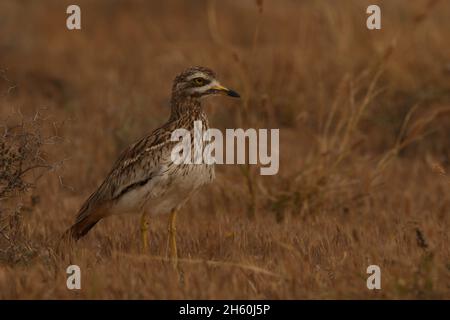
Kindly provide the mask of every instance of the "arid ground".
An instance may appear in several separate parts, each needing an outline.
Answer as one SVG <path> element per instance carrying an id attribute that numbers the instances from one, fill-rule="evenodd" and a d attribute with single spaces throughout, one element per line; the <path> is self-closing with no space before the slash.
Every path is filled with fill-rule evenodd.
<path id="1" fill-rule="evenodd" d="M 73 1 L 0 1 L 0 299 L 291 299 L 350 298 L 373 299 L 450 299 L 450 174 L 450 86 L 450 1 L 423 0 L 261 1 L 76 1 L 81 8 L 82 30 L 69 31 L 66 27 L 66 8 Z M 165 122 L 169 116 L 170 91 L 174 75 L 193 64 L 214 68 L 222 82 L 240 92 L 243 99 L 209 98 L 204 103 L 212 128 L 280 128 L 280 169 L 276 176 L 261 176 L 257 165 L 219 165 L 215 182 L 199 191 L 180 212 L 177 226 L 179 255 L 184 278 L 181 282 L 167 257 L 167 215 L 152 218 L 149 252 L 140 253 L 139 215 L 117 216 L 102 221 L 73 248 L 56 249 L 62 233 L 70 226 L 83 202 L 102 181 L 122 149 Z M 368 4 L 379 4 L 382 11 L 382 29 L 369 31 L 366 26 Z M 66 269 L 71 263 L 81 266 L 81 290 L 66 289 Z M 366 286 L 368 265 L 381 267 L 381 290 L 369 290 Z"/>

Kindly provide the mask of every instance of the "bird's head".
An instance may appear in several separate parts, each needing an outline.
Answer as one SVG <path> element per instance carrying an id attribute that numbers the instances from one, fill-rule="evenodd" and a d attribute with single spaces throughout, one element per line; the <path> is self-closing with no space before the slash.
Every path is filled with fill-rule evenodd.
<path id="1" fill-rule="evenodd" d="M 221 85 L 213 71 L 204 67 L 192 67 L 179 74 L 175 79 L 173 85 L 173 95 L 196 98 L 200 98 L 205 96 L 221 94 L 233 97 L 241 97 L 238 93 Z"/>

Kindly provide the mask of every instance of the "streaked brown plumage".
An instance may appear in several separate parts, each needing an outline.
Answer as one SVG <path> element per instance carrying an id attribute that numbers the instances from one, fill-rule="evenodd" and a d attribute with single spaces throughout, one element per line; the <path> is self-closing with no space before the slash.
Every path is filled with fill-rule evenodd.
<path id="1" fill-rule="evenodd" d="M 110 215 L 124 213 L 143 213 L 144 221 L 147 214 L 152 215 L 164 213 L 173 213 L 171 225 L 175 222 L 175 213 L 192 194 L 202 185 L 214 179 L 214 165 L 198 164 L 185 164 L 177 165 L 172 162 L 170 156 L 172 149 L 177 142 L 171 141 L 171 134 L 176 129 L 182 128 L 193 131 L 194 121 L 201 120 L 204 129 L 208 128 L 208 121 L 200 102 L 200 98 L 207 95 L 223 93 L 235 97 L 239 97 L 237 93 L 224 87 L 216 80 L 215 75 L 211 70 L 203 67 L 194 67 L 186 70 L 175 78 L 172 89 L 171 108 L 171 114 L 169 120 L 162 126 L 124 150 L 103 182 L 99 187 L 87 200 L 80 209 L 74 225 L 67 232 L 73 239 L 77 240 L 83 236 L 100 220 Z M 146 247 L 146 238 L 143 238 L 144 244 Z M 141 230 L 146 231 L 145 225 Z"/>

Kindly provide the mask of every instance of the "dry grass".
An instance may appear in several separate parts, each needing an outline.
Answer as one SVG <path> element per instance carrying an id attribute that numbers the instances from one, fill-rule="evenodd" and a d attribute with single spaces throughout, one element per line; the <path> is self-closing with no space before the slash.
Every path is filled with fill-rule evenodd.
<path id="1" fill-rule="evenodd" d="M 37 188 L 20 196 L 20 203 L 30 209 L 20 211 L 20 240 L 27 245 L 15 247 L 14 255 L 0 255 L 0 298 L 24 299 L 113 298 L 163 299 L 168 298 L 265 298 L 282 299 L 313 298 L 450 298 L 450 262 L 449 241 L 450 180 L 446 174 L 449 166 L 450 52 L 449 1 L 255 1 L 195 1 L 195 5 L 173 1 L 78 1 L 82 9 L 82 31 L 72 32 L 65 29 L 65 10 L 70 1 L 11 1 L 0 2 L 1 118 L 5 119 L 19 110 L 27 120 L 44 107 L 50 121 L 44 121 L 40 130 L 65 138 L 60 144 L 41 145 L 50 163 L 66 161 L 37 182 Z M 151 248 L 147 255 L 138 253 L 138 216 L 113 217 L 100 223 L 72 252 L 57 257 L 54 249 L 62 232 L 69 226 L 84 199 L 96 188 L 124 146 L 163 123 L 169 115 L 168 103 L 171 80 L 177 72 L 190 65 L 205 65 L 217 70 L 223 82 L 240 91 L 243 100 L 210 99 L 206 106 L 212 126 L 223 129 L 239 127 L 280 128 L 280 172 L 277 176 L 261 177 L 253 166 L 219 166 L 216 182 L 198 193 L 179 215 L 178 242 L 185 283 L 180 284 L 166 256 L 166 217 L 156 217 L 151 224 Z M 382 8 L 382 31 L 368 31 L 365 27 L 367 5 L 378 2 Z M 65 268 L 73 262 L 82 268 L 82 291 L 67 291 Z M 382 267 L 382 290 L 374 292 L 366 288 L 366 267 L 372 263 Z"/>

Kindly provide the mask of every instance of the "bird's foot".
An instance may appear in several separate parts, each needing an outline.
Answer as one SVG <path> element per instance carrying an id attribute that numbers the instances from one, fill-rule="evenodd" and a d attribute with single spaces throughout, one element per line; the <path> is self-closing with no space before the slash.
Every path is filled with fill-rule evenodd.
<path id="1" fill-rule="evenodd" d="M 145 214 L 144 213 L 141 217 L 140 229 L 141 233 L 141 253 L 146 253 L 148 249 L 148 234 L 149 224 L 148 222 Z"/>

